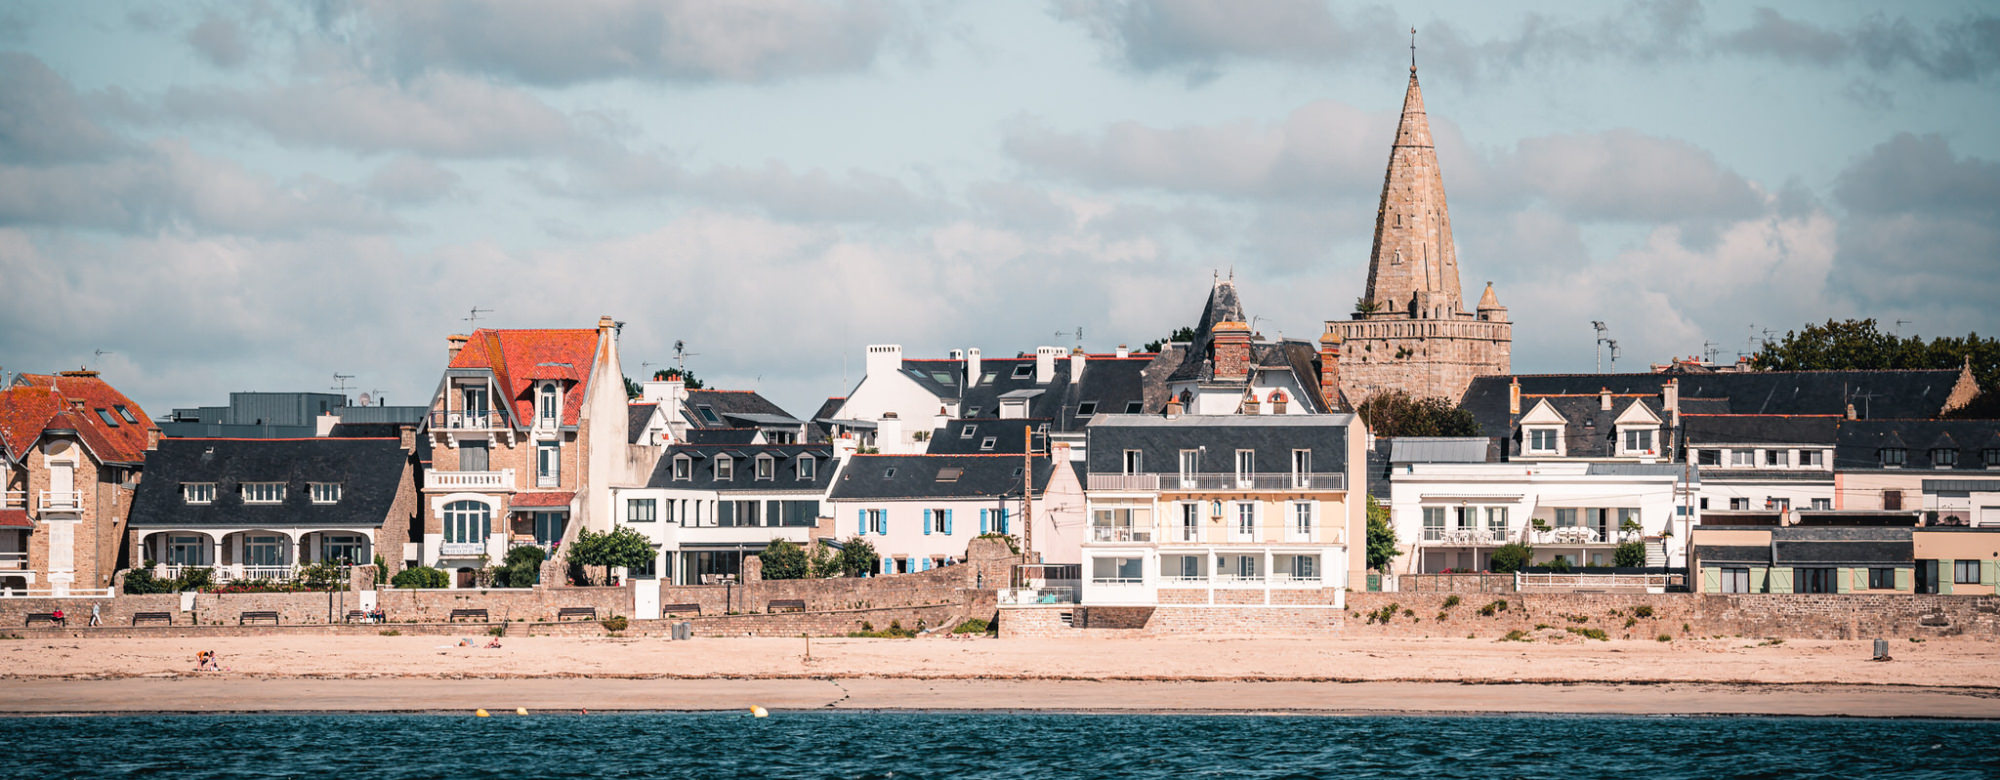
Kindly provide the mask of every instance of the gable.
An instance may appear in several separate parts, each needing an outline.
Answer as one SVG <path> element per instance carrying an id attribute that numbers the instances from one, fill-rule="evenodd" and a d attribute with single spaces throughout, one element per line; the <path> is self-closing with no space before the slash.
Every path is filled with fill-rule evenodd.
<path id="1" fill-rule="evenodd" d="M 1521 425 L 1568 425 L 1568 420 L 1558 413 L 1548 399 L 1541 399 L 1521 420 Z"/>
<path id="2" fill-rule="evenodd" d="M 1659 426 L 1663 421 L 1641 402 L 1634 400 L 1614 421 L 1614 425 L 1621 426 L 1635 425 L 1642 426 Z"/>

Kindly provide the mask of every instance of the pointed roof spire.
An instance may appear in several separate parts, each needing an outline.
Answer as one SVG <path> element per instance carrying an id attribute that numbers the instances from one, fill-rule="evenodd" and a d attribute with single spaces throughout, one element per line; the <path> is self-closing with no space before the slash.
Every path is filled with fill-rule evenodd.
<path id="1" fill-rule="evenodd" d="M 1491 282 L 1488 281 L 1482 296 L 1477 305 L 1477 309 L 1482 310 L 1486 310 L 1500 308 Z"/>
<path id="2" fill-rule="evenodd" d="M 1377 312 L 1425 317 L 1453 316 L 1463 305 L 1445 194 L 1414 61 L 1414 31 L 1412 27 L 1412 65 L 1401 115 L 1387 168 L 1379 207 L 1366 298 L 1375 303 Z"/>

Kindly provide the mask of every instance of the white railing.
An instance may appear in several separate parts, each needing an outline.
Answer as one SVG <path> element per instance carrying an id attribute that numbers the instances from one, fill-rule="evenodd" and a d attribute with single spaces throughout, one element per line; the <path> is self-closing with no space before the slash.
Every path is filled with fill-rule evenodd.
<path id="1" fill-rule="evenodd" d="M 1575 526 L 1533 531 L 1530 535 L 1533 543 L 1538 544 L 1604 544 L 1603 538 L 1595 527 Z M 1618 531 L 1611 534 L 1615 543 L 1638 541 L 1641 533 L 1637 531 Z"/>
<path id="2" fill-rule="evenodd" d="M 6 491 L 0 493 L 0 509 L 25 509 L 27 495 L 25 491 Z"/>
<path id="3" fill-rule="evenodd" d="M 219 584 L 236 581 L 250 580 L 291 581 L 297 577 L 297 568 L 289 565 L 195 565 L 174 564 L 163 566 L 163 576 L 170 578 L 180 578 L 188 569 L 210 569 L 212 573 L 212 581 Z"/>
<path id="4" fill-rule="evenodd" d="M 1271 582 L 1277 584 L 1297 586 L 1318 585 L 1324 583 L 1324 578 L 1318 575 L 1299 576 L 1289 572 L 1274 572 L 1269 578 Z"/>
<path id="5" fill-rule="evenodd" d="M 109 588 L 71 588 L 61 592 L 51 588 L 29 588 L 25 589 L 7 588 L 0 588 L 0 598 L 113 598 L 115 593 Z M 89 615 L 83 615 L 80 622 L 87 622 Z"/>
<path id="6" fill-rule="evenodd" d="M 1208 583 L 1208 579 L 1205 575 L 1189 576 L 1173 575 L 1175 576 L 1161 576 L 1160 581 L 1163 586 L 1183 586 L 1204 585 Z"/>
<path id="7" fill-rule="evenodd" d="M 1519 573 L 1515 575 L 1517 589 L 1521 591 L 1547 591 L 1560 592 L 1613 590 L 1631 592 L 1665 593 L 1668 588 L 1683 585 L 1684 577 L 1678 574 L 1599 574 L 1586 572 L 1562 573 Z"/>
<path id="8" fill-rule="evenodd" d="M 425 488 L 432 490 L 511 490 L 514 485 L 514 472 L 511 468 L 498 471 L 427 471 L 425 477 Z"/>
<path id="9" fill-rule="evenodd" d="M 486 542 L 446 542 L 440 544 L 439 552 L 440 556 L 455 557 L 471 557 L 480 555 L 486 551 Z"/>
<path id="10" fill-rule="evenodd" d="M 20 570 L 28 568 L 28 552 L 0 552 L 0 570 Z"/>
<path id="11" fill-rule="evenodd" d="M 1113 526 L 1091 526 L 1091 542 L 1150 542 L 1152 538 L 1152 530 L 1147 527 Z"/>
<path id="12" fill-rule="evenodd" d="M 1165 536 L 1167 541 L 1179 543 L 1199 543 L 1203 541 L 1203 534 L 1200 527 L 1173 526 Z"/>
<path id="13" fill-rule="evenodd" d="M 454 411 L 433 411 L 430 416 L 430 425 L 433 429 L 486 431 L 507 427 L 504 413 L 496 411 L 476 411 L 472 412 Z"/>
<path id="14" fill-rule="evenodd" d="M 1002 588 L 998 591 L 999 603 L 1005 605 L 1060 604 L 1072 604 L 1078 602 L 1078 588 L 1074 585 L 1050 585 L 1035 587 Z"/>
<path id="15" fill-rule="evenodd" d="M 82 494 L 77 491 L 49 491 L 45 490 L 40 492 L 39 508 L 43 511 L 78 511 L 82 509 Z"/>
<path id="16" fill-rule="evenodd" d="M 1141 585 L 1144 583 L 1144 579 L 1140 577 L 1093 577 L 1091 581 L 1093 585 L 1107 585 L 1118 586 Z"/>
<path id="17" fill-rule="evenodd" d="M 1439 528 L 1424 528 L 1423 542 L 1447 545 L 1496 545 L 1505 544 L 1507 540 L 1505 531 L 1496 529 L 1464 528 L 1453 529 Z"/>
<path id="18" fill-rule="evenodd" d="M 1196 473 L 1191 474 L 1165 473 L 1100 474 L 1088 474 L 1087 489 L 1098 491 L 1136 491 L 1147 492 L 1163 490 L 1245 490 L 1266 491 L 1289 490 L 1345 490 L 1345 475 L 1341 473 L 1266 473 L 1262 474 Z"/>

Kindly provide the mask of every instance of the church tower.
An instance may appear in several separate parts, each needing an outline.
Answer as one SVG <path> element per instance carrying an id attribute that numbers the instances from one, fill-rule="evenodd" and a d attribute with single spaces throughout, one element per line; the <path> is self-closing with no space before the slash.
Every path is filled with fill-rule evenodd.
<path id="1" fill-rule="evenodd" d="M 1392 145 L 1377 215 L 1366 290 L 1351 319 L 1326 322 L 1326 333 L 1340 338 L 1344 344 L 1340 376 L 1342 391 L 1356 405 L 1379 393 L 1399 390 L 1416 397 L 1441 397 L 1456 404 L 1474 376 L 1510 373 L 1511 325 L 1489 282 L 1474 311 L 1465 311 L 1445 192 L 1418 80 L 1414 54 L 1402 112 Z"/>

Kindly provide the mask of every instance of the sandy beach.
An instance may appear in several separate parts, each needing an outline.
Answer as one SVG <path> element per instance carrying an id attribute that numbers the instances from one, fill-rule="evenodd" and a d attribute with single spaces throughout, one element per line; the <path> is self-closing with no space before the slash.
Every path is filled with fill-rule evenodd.
<path id="1" fill-rule="evenodd" d="M 421 711 L 490 708 L 638 710 L 733 709 L 754 703 L 777 709 L 909 709 L 1239 712 L 1521 712 L 1667 714 L 1770 714 L 2000 718 L 2000 645 L 1981 642 L 1904 643 L 1890 648 L 1895 660 L 1873 663 L 1868 642 L 1735 639 L 1537 643 L 1452 639 L 920 639 L 916 640 L 812 639 L 774 639 L 508 638 L 500 649 L 453 646 L 448 638 L 433 636 L 279 636 L 250 638 L 17 640 L 0 644 L 0 661 L 15 672 L 0 678 L 0 712 Z M 194 673 L 193 655 L 204 648 L 219 652 L 225 672 Z"/>

